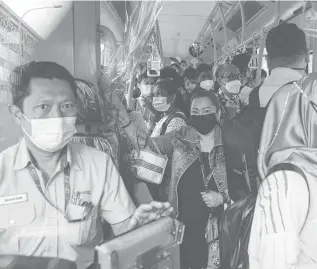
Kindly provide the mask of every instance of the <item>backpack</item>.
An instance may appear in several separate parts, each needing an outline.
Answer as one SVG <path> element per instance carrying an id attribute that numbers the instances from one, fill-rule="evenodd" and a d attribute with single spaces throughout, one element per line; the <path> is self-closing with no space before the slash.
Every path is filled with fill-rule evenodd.
<path id="1" fill-rule="evenodd" d="M 266 113 L 267 107 L 260 107 L 259 94 L 260 85 L 253 90 L 250 95 L 250 105 L 241 110 L 235 117 L 224 121 L 222 127 L 223 140 L 224 146 L 229 190 L 229 194 L 232 200 L 238 201 L 246 197 L 251 193 L 256 194 L 261 182 L 258 174 L 257 165 L 257 158 L 265 115 Z"/>
<path id="2" fill-rule="evenodd" d="M 166 132 L 168 126 L 172 119 L 176 118 L 180 118 L 184 120 L 186 123 L 187 125 L 187 119 L 185 115 L 182 111 L 178 110 L 174 110 L 176 111 L 170 115 L 165 121 L 162 126 L 161 130 L 160 135 L 164 135 Z"/>
<path id="3" fill-rule="evenodd" d="M 240 268 L 244 269 L 248 269 L 249 267 L 248 247 L 252 223 L 256 200 L 256 195 L 251 193 L 248 197 L 229 206 L 222 216 L 219 226 L 219 237 L 220 259 L 221 269 L 236 269 Z M 282 163 L 276 165 L 269 170 L 268 176 L 278 171 L 292 171 L 298 173 L 304 178 L 308 188 L 309 194 L 310 192 L 309 184 L 306 177 L 302 170 L 295 165 L 288 163 Z M 307 212 L 306 218 L 302 230 L 303 230 L 307 220 L 309 212 Z M 309 208 L 310 206 L 310 194 L 309 196 Z"/>

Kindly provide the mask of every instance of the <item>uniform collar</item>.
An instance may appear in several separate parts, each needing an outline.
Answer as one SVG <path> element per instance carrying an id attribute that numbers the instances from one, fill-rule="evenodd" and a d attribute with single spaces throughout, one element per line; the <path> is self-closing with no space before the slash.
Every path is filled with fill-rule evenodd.
<path id="1" fill-rule="evenodd" d="M 27 167 L 28 165 L 32 164 L 35 166 L 37 166 L 33 157 L 28 149 L 25 139 L 26 138 L 23 138 L 18 145 L 18 148 L 16 154 L 13 170 L 20 170 Z M 63 169 L 68 165 L 73 169 L 77 170 L 81 170 L 80 161 L 80 160 L 79 156 L 75 156 L 71 145 L 69 144 L 64 148 L 61 159 L 62 163 L 61 164 L 61 168 Z"/>

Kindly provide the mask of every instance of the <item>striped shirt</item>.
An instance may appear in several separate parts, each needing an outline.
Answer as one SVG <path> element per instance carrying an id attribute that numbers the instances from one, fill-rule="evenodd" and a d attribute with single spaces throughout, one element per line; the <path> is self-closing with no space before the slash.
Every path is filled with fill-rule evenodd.
<path id="1" fill-rule="evenodd" d="M 306 183 L 300 174 L 291 171 L 279 171 L 266 178 L 260 187 L 255 209 L 249 244 L 249 253 L 250 269 L 264 269 L 317 268 L 317 200 L 312 194 L 310 204 L 308 199 L 309 191 Z M 306 175 L 310 186 L 310 193 L 316 193 L 317 189 L 317 180 L 309 174 Z M 305 222 L 308 211 L 308 220 Z"/>

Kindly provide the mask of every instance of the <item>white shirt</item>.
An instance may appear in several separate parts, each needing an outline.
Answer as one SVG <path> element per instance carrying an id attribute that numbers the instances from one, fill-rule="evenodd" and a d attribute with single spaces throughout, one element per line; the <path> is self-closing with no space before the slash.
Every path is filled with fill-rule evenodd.
<path id="1" fill-rule="evenodd" d="M 47 186 L 44 185 L 44 174 L 32 161 L 24 139 L 20 143 L 0 153 L 0 255 L 18 255 L 52 257 L 76 261 L 78 268 L 86 268 L 93 262 L 94 247 L 102 241 L 102 232 L 101 217 L 111 224 L 116 224 L 126 220 L 134 213 L 135 207 L 114 164 L 108 154 L 82 144 L 70 143 L 67 147 L 67 156 L 60 161 L 52 178 L 48 180 Z M 65 211 L 65 180 L 63 171 L 68 163 L 70 167 L 70 200 L 67 207 L 67 215 Z M 37 188 L 29 171 L 29 167 L 37 173 L 44 193 L 55 207 L 48 202 Z M 71 223 L 66 220 L 65 215 L 80 217 L 87 215 L 87 220 Z M 91 212 L 83 211 L 86 207 L 81 203 L 76 204 L 75 200 L 80 201 L 91 202 L 93 206 Z M 0 256 L 0 267 L 4 266 L 3 261 Z"/>
<path id="2" fill-rule="evenodd" d="M 288 68 L 284 68 L 280 67 L 282 68 L 277 68 L 273 69 L 270 76 L 268 77 L 260 88 L 259 92 L 260 106 L 262 107 L 266 107 L 271 98 L 278 89 L 284 85 L 292 81 L 297 81 L 301 79 L 302 77 L 302 73 L 301 75 L 298 71 Z"/>
<path id="3" fill-rule="evenodd" d="M 249 254 L 250 269 L 317 269 L 317 196 L 315 195 L 317 191 L 317 178 L 307 173 L 306 174 L 310 189 L 310 205 L 308 199 L 309 192 L 305 180 L 297 173 L 290 171 L 278 171 L 264 180 L 259 190 L 252 225 L 248 250 Z M 305 221 L 308 212 L 309 212 L 307 221 Z M 300 232 L 303 227 L 302 234 Z"/>

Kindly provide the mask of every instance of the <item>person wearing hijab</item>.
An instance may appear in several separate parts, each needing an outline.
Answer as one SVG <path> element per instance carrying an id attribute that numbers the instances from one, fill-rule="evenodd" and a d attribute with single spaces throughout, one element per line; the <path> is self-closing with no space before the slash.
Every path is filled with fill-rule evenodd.
<path id="1" fill-rule="evenodd" d="M 265 268 L 276 269 L 317 268 L 317 199 L 315 194 L 317 190 L 317 75 L 313 74 L 297 82 L 286 85 L 276 92 L 268 106 L 264 123 L 259 152 L 258 161 L 259 173 L 263 181 L 259 191 L 255 208 L 248 249 L 250 268 L 255 269 Z M 299 173 L 284 170 L 275 172 L 267 176 L 271 168 L 279 163 L 290 163 L 300 168 L 305 175 L 307 180 Z"/>
<path id="2" fill-rule="evenodd" d="M 149 147 L 151 151 L 165 155 L 171 158 L 171 177 L 162 183 L 161 201 L 170 201 L 175 211 L 174 217 L 183 222 L 186 226 L 183 242 L 181 246 L 181 269 L 197 269 L 206 268 L 208 262 L 208 268 L 218 268 L 219 264 L 217 233 L 217 222 L 224 209 L 224 205 L 231 202 L 228 191 L 224 154 L 222 143 L 221 129 L 219 125 L 219 103 L 217 97 L 211 92 L 198 87 L 191 100 L 190 119 L 191 126 L 184 126 L 163 136 L 152 138 L 137 130 L 121 104 L 117 102 L 119 110 L 120 120 L 126 134 L 135 148 L 142 148 Z"/>

